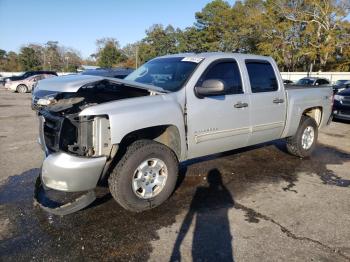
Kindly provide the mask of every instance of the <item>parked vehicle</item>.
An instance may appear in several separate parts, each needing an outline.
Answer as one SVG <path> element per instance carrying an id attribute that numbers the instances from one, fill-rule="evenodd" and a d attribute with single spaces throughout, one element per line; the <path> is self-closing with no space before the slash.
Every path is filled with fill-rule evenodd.
<path id="1" fill-rule="evenodd" d="M 5 88 L 14 92 L 23 93 L 31 92 L 37 83 L 39 81 L 43 79 L 50 78 L 56 76 L 53 74 L 40 74 L 38 75 L 33 75 L 24 79 L 20 80 L 16 80 L 8 81 L 5 83 Z"/>
<path id="2" fill-rule="evenodd" d="M 350 80 L 338 80 L 333 87 L 333 90 L 335 94 L 344 90 L 348 88 L 350 88 Z"/>
<path id="3" fill-rule="evenodd" d="M 332 87 L 321 87 L 305 88 L 297 86 L 284 86 L 282 79 L 275 61 L 269 57 L 242 54 L 220 53 L 201 53 L 199 54 L 181 54 L 165 56 L 153 59 L 136 70 L 124 79 L 120 79 L 83 75 L 54 78 L 40 81 L 33 95 L 34 106 L 38 111 L 40 130 L 39 141 L 46 155 L 37 183 L 35 196 L 41 207 L 52 213 L 62 215 L 76 211 L 88 205 L 95 199 L 94 190 L 98 182 L 108 178 L 110 192 L 116 201 L 127 210 L 139 212 L 158 206 L 166 200 L 174 190 L 177 179 L 179 162 L 203 156 L 284 138 L 289 152 L 299 157 L 309 157 L 315 148 L 319 129 L 330 123 L 332 107 Z M 45 192 L 45 187 L 62 192 L 88 192 L 74 201 L 57 208 L 45 206 L 45 202 L 41 197 Z"/>
<path id="4" fill-rule="evenodd" d="M 5 85 L 5 77 L 3 77 L 0 73 L 0 87 L 4 87 Z"/>
<path id="5" fill-rule="evenodd" d="M 289 80 L 283 79 L 283 83 L 286 85 L 294 84 L 295 83 L 291 80 Z"/>
<path id="6" fill-rule="evenodd" d="M 128 75 L 134 71 L 134 69 L 128 68 L 109 68 L 111 69 L 105 68 L 98 68 L 96 69 L 92 69 L 86 70 L 81 73 L 84 75 L 93 75 L 98 76 L 111 77 L 116 78 L 123 79 Z"/>
<path id="7" fill-rule="evenodd" d="M 7 77 L 5 79 L 6 82 L 12 81 L 23 80 L 29 77 L 36 75 L 44 74 L 53 75 L 57 76 L 57 73 L 53 71 L 27 71 L 22 74 L 17 76 Z"/>
<path id="8" fill-rule="evenodd" d="M 329 80 L 324 78 L 310 77 L 304 77 L 296 82 L 296 85 L 307 86 L 313 86 L 326 85 L 330 85 L 330 81 Z"/>
<path id="9" fill-rule="evenodd" d="M 333 117 L 337 119 L 350 120 L 350 88 L 348 88 L 340 92 L 334 96 L 333 116 Z"/>

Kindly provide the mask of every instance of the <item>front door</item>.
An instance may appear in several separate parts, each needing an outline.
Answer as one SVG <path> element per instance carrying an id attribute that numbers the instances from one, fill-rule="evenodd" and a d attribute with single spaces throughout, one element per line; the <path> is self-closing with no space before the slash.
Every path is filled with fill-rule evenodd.
<path id="1" fill-rule="evenodd" d="M 229 150 L 246 146 L 250 135 L 250 115 L 249 108 L 250 104 L 249 95 L 245 93 L 245 89 L 242 83 L 240 71 L 237 62 L 233 59 L 220 59 L 211 63 L 199 79 L 196 86 L 201 86 L 205 80 L 214 79 L 219 79 L 225 83 L 225 95 L 211 96 L 200 98 L 192 92 L 187 92 L 187 108 L 188 157 L 192 158 Z"/>

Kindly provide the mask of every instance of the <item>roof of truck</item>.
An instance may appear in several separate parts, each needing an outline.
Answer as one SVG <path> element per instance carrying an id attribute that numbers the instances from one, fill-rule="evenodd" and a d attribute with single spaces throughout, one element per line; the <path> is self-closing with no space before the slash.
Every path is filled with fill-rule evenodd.
<path id="1" fill-rule="evenodd" d="M 162 56 L 163 58 L 170 57 L 189 57 L 208 58 L 214 58 L 212 57 L 218 58 L 222 57 L 223 58 L 228 57 L 226 58 L 233 57 L 239 57 L 247 59 L 268 59 L 266 58 L 271 59 L 271 57 L 269 56 L 265 56 L 250 54 L 237 53 L 229 52 L 206 52 L 198 53 L 191 52 L 187 53 L 180 53 Z"/>
<path id="2" fill-rule="evenodd" d="M 315 80 L 322 79 L 329 80 L 327 78 L 319 77 L 304 77 L 301 79 L 306 79 Z"/>

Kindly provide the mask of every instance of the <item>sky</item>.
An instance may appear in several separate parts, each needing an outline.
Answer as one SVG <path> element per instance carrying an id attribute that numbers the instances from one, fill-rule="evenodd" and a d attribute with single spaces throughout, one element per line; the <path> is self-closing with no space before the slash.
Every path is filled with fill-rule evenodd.
<path id="1" fill-rule="evenodd" d="M 60 45 L 71 47 L 81 52 L 81 55 L 85 58 L 96 51 L 95 40 L 105 37 L 112 37 L 117 39 L 122 47 L 129 43 L 135 42 L 142 39 L 145 35 L 145 30 L 154 24 L 159 23 L 165 25 L 169 24 L 182 29 L 192 25 L 195 21 L 194 13 L 202 9 L 211 0 L 94 0 L 14 0 L 0 0 L 0 49 L 18 52 L 21 46 L 31 43 L 43 44 L 49 41 L 58 41 Z M 233 4 L 234 0 L 229 1 Z"/>

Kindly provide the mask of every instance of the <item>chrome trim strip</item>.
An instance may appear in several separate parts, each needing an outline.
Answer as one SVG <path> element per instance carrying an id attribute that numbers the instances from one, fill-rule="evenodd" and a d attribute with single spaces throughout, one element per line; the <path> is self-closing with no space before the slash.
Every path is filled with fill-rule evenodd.
<path id="1" fill-rule="evenodd" d="M 223 138 L 244 134 L 250 133 L 251 131 L 250 127 L 242 127 L 244 128 L 240 128 L 225 130 L 218 131 L 205 133 L 197 135 L 195 135 L 195 141 L 197 144 L 201 142 Z"/>
<path id="2" fill-rule="evenodd" d="M 194 137 L 196 144 L 210 140 L 212 140 L 224 138 L 239 135 L 245 134 L 262 131 L 272 129 L 283 127 L 285 123 L 283 121 L 279 122 L 276 122 L 265 124 L 256 125 L 252 127 L 247 127 L 232 129 L 223 130 L 199 134 Z"/>
<path id="3" fill-rule="evenodd" d="M 253 126 L 252 131 L 253 132 L 263 131 L 265 130 L 277 128 L 284 127 L 285 122 L 272 122 L 274 123 L 262 124 Z"/>

